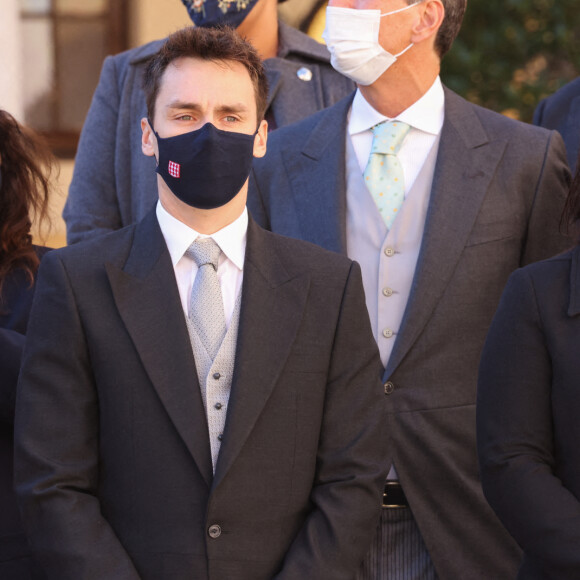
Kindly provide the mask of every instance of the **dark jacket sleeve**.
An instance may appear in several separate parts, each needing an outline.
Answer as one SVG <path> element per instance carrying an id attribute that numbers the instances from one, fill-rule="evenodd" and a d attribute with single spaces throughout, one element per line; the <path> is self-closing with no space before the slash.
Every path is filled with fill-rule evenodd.
<path id="1" fill-rule="evenodd" d="M 276 580 L 298 580 L 304 578 L 315 578 L 319 580 L 351 580 L 368 549 L 377 526 L 388 463 L 387 456 L 389 427 L 387 411 L 383 389 L 379 376 L 382 369 L 371 330 L 365 303 L 360 267 L 354 262 L 344 291 L 339 321 L 337 326 L 326 394 L 324 416 L 318 451 L 317 471 L 311 495 L 313 508 L 291 546 Z"/>
<path id="2" fill-rule="evenodd" d="M 16 331 L 0 328 L 0 422 L 7 424 L 12 424 L 14 420 L 14 409 L 17 383 L 23 347 L 24 347 L 25 337 Z"/>
<path id="3" fill-rule="evenodd" d="M 69 244 L 121 228 L 123 224 L 118 202 L 115 163 L 118 136 L 117 131 L 121 96 L 118 82 L 117 57 L 107 57 L 104 62 L 99 82 L 83 127 L 76 155 L 74 173 L 63 214 L 67 227 L 67 240 Z M 127 171 L 131 171 L 131 166 L 127 158 Z"/>
<path id="4" fill-rule="evenodd" d="M 477 403 L 477 423 L 478 449 L 483 489 L 486 497 L 504 525 L 525 551 L 527 563 L 538 571 L 543 569 L 546 578 L 572 579 L 580 576 L 580 503 L 556 474 L 556 450 L 552 386 L 557 370 L 551 361 L 559 359 L 561 353 L 552 353 L 542 314 L 539 308 L 533 279 L 526 268 L 514 273 L 509 280 L 487 337 L 480 364 Z M 576 382 L 580 366 L 575 373 Z"/>
<path id="5" fill-rule="evenodd" d="M 89 360 L 89 355 L 75 297 L 64 266 L 57 252 L 51 252 L 44 258 L 39 271 L 35 297 L 29 324 L 16 405 L 15 434 L 15 484 L 23 521 L 33 553 L 45 570 L 48 578 L 62 580 L 97 579 L 138 580 L 138 575 L 131 560 L 102 513 L 100 504 L 96 494 L 99 480 L 98 441 L 98 402 Z"/>

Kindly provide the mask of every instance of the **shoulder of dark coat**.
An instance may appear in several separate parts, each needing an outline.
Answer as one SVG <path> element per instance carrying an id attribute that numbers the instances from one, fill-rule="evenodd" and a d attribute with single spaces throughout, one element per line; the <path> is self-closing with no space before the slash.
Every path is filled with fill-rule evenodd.
<path id="1" fill-rule="evenodd" d="M 302 148 L 303 143 L 309 139 L 314 128 L 323 121 L 336 117 L 336 122 L 342 122 L 349 109 L 352 100 L 354 95 L 354 91 L 330 107 L 321 110 L 301 120 L 272 131 L 268 136 L 268 153 L 277 151 L 281 149 L 288 148 L 293 149 Z M 268 162 L 269 158 L 267 154 L 266 157 L 261 159 L 256 158 L 253 163 L 258 166 Z"/>
<path id="2" fill-rule="evenodd" d="M 308 61 L 330 64 L 330 55 L 326 46 L 318 42 L 311 37 L 297 29 L 279 20 L 278 23 L 280 40 L 287 52 L 286 58 L 293 60 L 297 56 Z"/>
<path id="3" fill-rule="evenodd" d="M 536 143 L 540 142 L 544 143 L 551 138 L 552 131 L 514 119 L 492 110 L 467 101 L 449 89 L 445 88 L 445 113 L 453 116 L 452 122 L 460 124 L 464 116 L 475 113 L 490 139 L 499 138 L 514 140 L 521 140 L 527 147 L 531 147 L 530 140 Z"/>
<path id="4" fill-rule="evenodd" d="M 561 253 L 546 259 L 536 262 L 527 265 L 514 271 L 511 276 L 513 278 L 527 278 L 543 285 L 544 281 L 554 280 L 563 276 L 567 277 L 573 262 L 580 260 L 580 245 L 577 245 Z"/>
<path id="5" fill-rule="evenodd" d="M 165 41 L 167 39 L 159 39 L 139 46 L 120 53 L 114 56 L 113 58 L 118 61 L 119 67 L 123 63 L 131 65 L 137 65 L 150 59 L 153 55 L 157 53 Z"/>
<path id="6" fill-rule="evenodd" d="M 121 267 L 127 259 L 135 233 L 136 225 L 131 225 L 124 228 L 68 246 L 47 252 L 43 259 L 42 263 L 60 260 L 68 267 L 83 273 L 96 268 L 102 268 L 104 263 L 112 263 Z"/>
<path id="7" fill-rule="evenodd" d="M 335 275 L 342 278 L 350 271 L 353 262 L 347 256 L 327 250 L 310 242 L 289 237 L 268 231 L 262 230 L 265 242 L 274 249 L 289 271 L 298 273 L 307 270 L 315 274 L 325 277 Z"/>
<path id="8" fill-rule="evenodd" d="M 560 113 L 566 113 L 571 101 L 580 96 L 580 77 L 578 77 L 561 88 L 553 94 L 545 99 L 544 100 L 544 107 L 547 109 L 561 109 Z"/>

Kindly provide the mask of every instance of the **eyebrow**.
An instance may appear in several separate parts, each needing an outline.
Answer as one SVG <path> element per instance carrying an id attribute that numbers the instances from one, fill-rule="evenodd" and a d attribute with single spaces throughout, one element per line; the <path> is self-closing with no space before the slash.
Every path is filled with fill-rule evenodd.
<path id="1" fill-rule="evenodd" d="M 249 108 L 244 102 L 240 102 L 236 103 L 219 105 L 216 109 L 217 112 L 222 114 L 235 113 L 245 113 L 249 112 Z M 173 101 L 167 106 L 167 110 L 186 110 L 200 113 L 202 110 L 200 104 L 182 101 Z"/>

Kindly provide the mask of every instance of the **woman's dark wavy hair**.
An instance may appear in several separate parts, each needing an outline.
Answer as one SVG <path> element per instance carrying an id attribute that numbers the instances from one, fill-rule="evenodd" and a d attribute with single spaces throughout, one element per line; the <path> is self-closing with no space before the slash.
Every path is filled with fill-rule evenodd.
<path id="1" fill-rule="evenodd" d="M 580 244 L 580 150 L 577 163 L 575 174 L 572 181 L 569 192 L 563 212 L 561 220 L 560 227 L 567 232 L 572 229 L 576 243 Z"/>
<path id="2" fill-rule="evenodd" d="M 30 232 L 33 218 L 40 223 L 48 219 L 49 185 L 51 175 L 55 166 L 55 160 L 45 140 L 29 129 L 20 125 L 9 113 L 0 108 L 0 170 L 1 174 L 0 189 L 0 298 L 3 284 L 9 272 L 17 268 L 23 268 L 27 274 L 32 285 L 39 263 L 39 259 L 34 249 Z"/>

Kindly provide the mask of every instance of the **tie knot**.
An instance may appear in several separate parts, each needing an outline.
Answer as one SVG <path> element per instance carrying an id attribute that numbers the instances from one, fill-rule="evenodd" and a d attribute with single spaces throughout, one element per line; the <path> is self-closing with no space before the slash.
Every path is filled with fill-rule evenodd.
<path id="1" fill-rule="evenodd" d="M 212 238 L 204 238 L 202 239 L 196 239 L 188 248 L 185 253 L 187 256 L 194 260 L 197 266 L 200 267 L 207 264 L 211 264 L 217 272 L 218 260 L 222 250 Z"/>
<path id="2" fill-rule="evenodd" d="M 371 153 L 376 153 L 388 155 L 397 155 L 403 141 L 410 129 L 408 124 L 398 121 L 386 121 L 376 125 L 372 128 L 373 136 L 372 148 Z"/>

